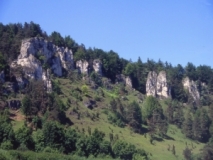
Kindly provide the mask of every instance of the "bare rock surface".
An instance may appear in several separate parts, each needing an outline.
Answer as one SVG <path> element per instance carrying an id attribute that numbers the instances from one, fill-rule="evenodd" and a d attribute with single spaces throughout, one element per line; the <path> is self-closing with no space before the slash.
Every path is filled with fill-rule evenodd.
<path id="1" fill-rule="evenodd" d="M 146 94 L 147 96 L 151 96 L 156 97 L 156 93 L 157 79 L 157 73 L 154 71 L 150 71 L 147 78 L 146 87 Z"/>
<path id="2" fill-rule="evenodd" d="M 20 54 L 18 57 L 17 61 L 13 61 L 13 65 L 17 64 L 22 66 L 25 73 L 26 74 L 31 78 L 37 79 L 41 79 L 42 77 L 42 65 L 49 65 L 49 66 L 53 71 L 53 73 L 57 76 L 62 76 L 62 68 L 68 70 L 73 68 L 73 56 L 72 51 L 67 48 L 61 47 L 59 47 L 55 45 L 51 42 L 49 42 L 42 38 L 36 38 L 38 37 L 34 38 L 31 38 L 23 40 L 21 45 Z"/>
<path id="3" fill-rule="evenodd" d="M 185 89 L 187 89 L 189 93 L 192 97 L 194 100 L 194 101 L 198 101 L 200 99 L 200 95 L 198 91 L 196 83 L 192 80 L 189 79 L 189 77 L 185 77 L 187 78 L 184 78 L 182 82 Z"/>
<path id="4" fill-rule="evenodd" d="M 169 89 L 166 76 L 166 72 L 164 71 L 160 71 L 157 78 L 157 88 L 156 92 L 158 97 L 163 98 L 169 98 L 171 94 L 170 93 L 170 87 Z"/>
<path id="5" fill-rule="evenodd" d="M 157 97 L 162 98 L 167 98 L 171 97 L 170 90 L 170 89 L 167 82 L 166 73 L 165 71 L 160 71 L 158 75 L 157 74 L 155 71 L 151 71 L 151 73 L 150 71 L 147 78 L 146 87 L 146 95 L 149 96 Z"/>
<path id="6" fill-rule="evenodd" d="M 102 64 L 101 60 L 97 59 L 93 60 L 93 68 L 95 72 L 102 76 Z"/>
<path id="7" fill-rule="evenodd" d="M 88 75 L 86 74 L 88 74 L 88 70 L 89 64 L 86 60 L 80 60 L 76 62 L 76 68 L 78 69 L 79 73 L 84 74 Z"/>

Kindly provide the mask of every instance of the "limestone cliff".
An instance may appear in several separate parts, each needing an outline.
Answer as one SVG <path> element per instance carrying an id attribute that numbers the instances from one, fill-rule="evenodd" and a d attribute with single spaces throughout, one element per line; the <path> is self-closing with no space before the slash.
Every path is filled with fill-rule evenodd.
<path id="1" fill-rule="evenodd" d="M 198 101 L 200 99 L 200 95 L 198 91 L 196 83 L 192 80 L 190 81 L 189 77 L 185 77 L 187 78 L 184 78 L 182 82 L 185 89 L 187 89 L 187 90 L 194 100 L 194 101 Z"/>
<path id="2" fill-rule="evenodd" d="M 61 47 L 59 47 L 55 45 L 51 42 L 46 41 L 44 38 L 39 38 L 35 37 L 37 38 L 31 38 L 23 40 L 21 45 L 20 54 L 17 60 L 12 62 L 10 66 L 14 71 L 17 67 L 21 67 L 25 77 L 29 79 L 42 79 L 44 82 L 46 89 L 47 87 L 47 92 L 51 92 L 52 88 L 51 80 L 45 76 L 43 76 L 49 74 L 50 70 L 47 71 L 47 70 L 43 68 L 47 68 L 51 69 L 53 73 L 57 76 L 62 76 L 62 69 L 68 70 L 73 69 L 73 56 L 72 51 L 67 48 Z M 23 82 L 23 78 L 19 76 L 15 79 L 22 84 Z"/>
<path id="3" fill-rule="evenodd" d="M 88 74 L 88 69 L 89 63 L 85 60 L 80 60 L 76 62 L 76 69 L 78 69 L 79 73 L 84 74 L 88 75 L 86 74 Z"/>
<path id="4" fill-rule="evenodd" d="M 169 88 L 167 83 L 166 72 L 164 71 L 160 71 L 157 78 L 157 96 L 161 98 L 166 98 L 170 97 L 170 88 Z"/>
<path id="5" fill-rule="evenodd" d="M 52 69 L 54 74 L 57 76 L 62 76 L 62 68 L 68 70 L 73 68 L 73 56 L 72 51 L 67 48 L 61 47 L 59 47 L 47 41 L 42 38 L 32 38 L 24 40 L 23 40 L 21 45 L 20 54 L 18 57 L 17 61 L 12 62 L 22 66 L 24 71 L 30 78 L 41 79 L 42 75 L 42 66 L 47 65 Z"/>
<path id="6" fill-rule="evenodd" d="M 158 76 L 157 73 L 154 71 L 150 72 L 149 72 L 147 79 L 146 86 L 146 95 L 149 96 L 150 96 L 150 95 L 154 97 L 165 98 L 169 98 L 170 96 L 170 89 L 168 85 L 166 76 L 166 72 L 164 71 L 159 72 Z"/>
<path id="7" fill-rule="evenodd" d="M 102 64 L 101 60 L 97 59 L 93 60 L 93 68 L 95 72 L 102 76 Z"/>
<path id="8" fill-rule="evenodd" d="M 151 96 L 156 97 L 156 92 L 157 78 L 157 73 L 155 71 L 151 71 L 151 73 L 150 71 L 147 78 L 146 87 L 146 94 L 147 96 Z"/>

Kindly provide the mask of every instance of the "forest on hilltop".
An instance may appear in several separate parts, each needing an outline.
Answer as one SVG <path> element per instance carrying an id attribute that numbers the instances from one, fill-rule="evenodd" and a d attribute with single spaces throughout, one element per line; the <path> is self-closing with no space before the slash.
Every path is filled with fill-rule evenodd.
<path id="1" fill-rule="evenodd" d="M 147 151 L 143 148 L 137 148 L 136 145 L 129 143 L 124 140 L 119 139 L 118 134 L 109 133 L 109 136 L 99 129 L 83 128 L 80 132 L 78 128 L 69 127 L 76 124 L 67 114 L 76 115 L 78 120 L 84 119 L 82 117 L 88 118 L 92 121 L 95 121 L 104 115 L 107 115 L 107 122 L 121 128 L 128 128 L 133 132 L 144 136 L 148 135 L 150 139 L 150 144 L 154 145 L 153 141 L 160 137 L 160 139 L 172 139 L 168 134 L 169 126 L 174 125 L 183 133 L 186 138 L 198 143 L 204 143 L 205 145 L 201 153 L 192 154 L 192 150 L 186 146 L 182 153 L 185 159 L 213 159 L 213 74 L 213 70 L 210 66 L 204 65 L 196 66 L 190 62 L 185 66 L 180 65 L 174 66 L 170 63 L 166 62 L 150 60 L 143 62 L 140 56 L 136 62 L 122 58 L 114 50 L 106 51 L 96 48 L 86 48 L 83 44 L 79 44 L 69 36 L 62 37 L 61 34 L 55 31 L 49 35 L 41 29 L 40 25 L 31 22 L 22 24 L 20 23 L 4 25 L 0 22 L 0 72 L 4 70 L 5 76 L 5 82 L 0 81 L 0 148 L 3 150 L 8 150 L 9 156 L 5 155 L 0 152 L 0 159 L 5 159 L 9 157 L 26 157 L 22 159 L 30 159 L 36 152 L 40 154 L 44 153 L 52 153 L 63 154 L 65 159 L 72 159 L 73 155 L 84 157 L 131 159 L 152 159 Z M 82 76 L 75 72 L 63 70 L 63 77 L 57 77 L 52 74 L 53 92 L 51 93 L 45 92 L 42 80 L 31 80 L 24 88 L 20 88 L 10 93 L 5 93 L 5 86 L 7 82 L 16 83 L 15 77 L 10 67 L 11 62 L 17 59 L 19 54 L 22 40 L 33 37 L 42 37 L 47 40 L 60 47 L 66 47 L 72 50 L 75 62 L 79 60 L 84 60 L 91 64 L 95 59 L 99 59 L 102 63 L 102 67 L 103 77 L 99 76 L 90 67 L 88 71 L 90 79 L 96 87 L 90 82 L 82 80 Z M 171 90 L 171 98 L 162 100 L 151 96 L 146 96 L 146 90 L 147 76 L 150 71 L 160 72 L 165 70 L 168 85 Z M 25 118 L 23 126 L 15 130 L 12 124 L 11 118 L 11 112 L 7 107 L 6 102 L 11 99 L 21 99 L 21 110 Z M 201 99 L 195 101 L 184 87 L 182 81 L 186 77 L 195 82 Z M 132 81 L 132 87 L 134 91 L 127 88 L 125 85 L 117 83 L 117 75 L 121 74 L 130 77 Z M 89 99 L 93 108 L 100 108 L 97 112 L 82 111 L 80 108 L 85 99 Z M 109 79 L 112 87 L 112 91 L 108 91 L 103 78 Z M 175 156 L 175 145 L 167 149 Z M 71 92 L 66 93 L 67 85 L 70 87 Z M 28 155 L 24 152 L 29 151 L 34 151 Z M 132 96 L 132 101 L 127 99 Z"/>

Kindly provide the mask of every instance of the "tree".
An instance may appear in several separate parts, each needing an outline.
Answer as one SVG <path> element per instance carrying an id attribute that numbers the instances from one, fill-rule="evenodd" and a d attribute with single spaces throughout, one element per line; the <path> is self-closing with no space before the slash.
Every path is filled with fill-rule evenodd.
<path id="1" fill-rule="evenodd" d="M 76 150 L 76 144 L 77 140 L 79 137 L 76 131 L 72 129 L 69 129 L 65 131 L 64 145 L 65 149 L 65 153 L 69 153 Z"/>
<path id="2" fill-rule="evenodd" d="M 29 128 L 25 126 L 21 127 L 23 128 L 18 129 L 15 133 L 15 137 L 17 142 L 18 142 L 18 146 L 22 145 L 21 144 L 25 145 L 28 149 L 34 149 L 34 142 L 32 138 L 32 130 Z"/>
<path id="3" fill-rule="evenodd" d="M 192 155 L 191 151 L 187 146 L 183 151 L 184 158 L 187 160 L 192 160 Z"/>
<path id="4" fill-rule="evenodd" d="M 145 116 L 143 116 L 145 120 L 148 119 L 150 119 L 153 115 L 154 111 L 159 113 L 159 114 L 163 115 L 163 111 L 161 106 L 157 99 L 156 98 L 152 96 L 148 96 L 145 100 L 144 105 L 143 103 L 144 113 L 143 111 L 144 115 Z"/>
<path id="5" fill-rule="evenodd" d="M 135 132 L 139 132 L 141 131 L 142 117 L 141 109 L 139 105 L 139 104 L 134 101 L 130 103 L 127 109 L 126 116 L 126 118 L 129 124 Z"/>
<path id="6" fill-rule="evenodd" d="M 9 116 L 9 112 L 6 110 L 4 110 L 0 115 L 0 143 L 4 142 L 5 141 L 9 141 L 13 143 L 14 143 L 14 132 L 12 126 L 11 122 L 10 124 Z"/>
<path id="7" fill-rule="evenodd" d="M 209 144 L 205 145 L 203 149 L 202 156 L 203 160 L 212 160 L 213 154 L 213 144 Z"/>
<path id="8" fill-rule="evenodd" d="M 188 62 L 186 67 L 185 68 L 186 76 L 188 76 L 190 80 L 192 80 L 196 81 L 197 79 L 197 77 L 196 66 L 189 62 Z"/>
<path id="9" fill-rule="evenodd" d="M 119 140 L 114 143 L 116 144 L 114 144 L 112 149 L 116 157 L 120 158 L 121 159 L 132 159 L 133 155 L 136 151 L 136 149 L 134 145 L 132 145 L 120 140 Z"/>
<path id="10" fill-rule="evenodd" d="M 81 90 L 84 95 L 87 95 L 89 91 L 89 89 L 87 85 L 82 85 Z"/>
<path id="11" fill-rule="evenodd" d="M 185 137 L 192 138 L 193 138 L 193 129 L 192 131 L 193 128 L 192 127 L 193 123 L 191 114 L 189 113 L 188 113 L 185 120 L 183 124 L 183 129 L 182 127 L 184 134 L 187 136 Z"/>
<path id="12" fill-rule="evenodd" d="M 58 148 L 58 149 L 63 146 L 62 145 L 64 141 L 64 132 L 63 128 L 59 126 L 59 125 L 55 123 L 57 122 L 51 122 L 47 121 L 44 125 L 42 129 L 42 131 L 44 138 L 44 145 L 47 146 L 54 148 Z"/>
<path id="13" fill-rule="evenodd" d="M 1 52 L 0 53 L 0 72 L 5 68 L 6 64 L 6 62 Z"/>
<path id="14" fill-rule="evenodd" d="M 31 109 L 32 105 L 30 97 L 27 95 L 22 99 L 22 104 L 21 109 L 24 115 L 26 115 L 26 117 L 30 116 L 32 114 Z"/>

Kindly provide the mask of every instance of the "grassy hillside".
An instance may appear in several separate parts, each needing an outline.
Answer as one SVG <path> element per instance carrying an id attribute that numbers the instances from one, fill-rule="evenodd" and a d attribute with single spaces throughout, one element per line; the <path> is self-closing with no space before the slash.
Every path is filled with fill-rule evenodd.
<path id="1" fill-rule="evenodd" d="M 143 101 L 145 96 L 131 88 L 125 88 L 125 93 L 119 93 L 119 84 L 114 85 L 110 91 L 105 88 L 93 89 L 87 84 L 82 80 L 75 82 L 73 82 L 68 79 L 57 78 L 53 81 L 55 81 L 61 89 L 60 98 L 66 106 L 66 116 L 71 120 L 72 124 L 71 126 L 66 126 L 73 128 L 79 132 L 86 134 L 88 134 L 88 128 L 91 128 L 92 132 L 96 128 L 101 131 L 105 132 L 105 138 L 110 141 L 109 134 L 111 133 L 119 139 L 124 140 L 129 143 L 134 144 L 138 148 L 144 149 L 149 155 L 150 159 L 156 160 L 173 159 L 184 159 L 183 154 L 183 150 L 187 147 L 192 150 L 193 155 L 199 154 L 204 145 L 204 144 L 193 141 L 185 137 L 181 132 L 181 130 L 174 125 L 169 125 L 169 128 L 167 132 L 167 138 L 155 137 L 153 144 L 150 143 L 150 138 L 149 134 L 142 134 L 134 133 L 128 125 L 123 128 L 117 126 L 117 125 L 109 123 L 108 118 L 107 118 L 110 113 L 108 108 L 111 98 L 119 98 L 122 102 L 127 104 L 132 101 L 139 102 L 140 107 L 143 108 Z M 14 130 L 16 130 L 22 126 L 24 122 L 24 118 L 20 111 L 13 112 L 13 123 Z M 84 104 L 90 100 L 95 101 L 95 104 L 92 105 L 93 109 L 89 109 Z M 164 100 L 160 101 L 160 102 L 165 112 L 166 105 L 167 106 Z M 82 86 L 86 86 L 88 87 L 86 93 L 82 93 Z M 175 155 L 171 153 L 173 145 L 175 148 Z M 100 89 L 103 95 L 99 93 Z M 142 126 L 145 128 L 148 126 Z"/>

